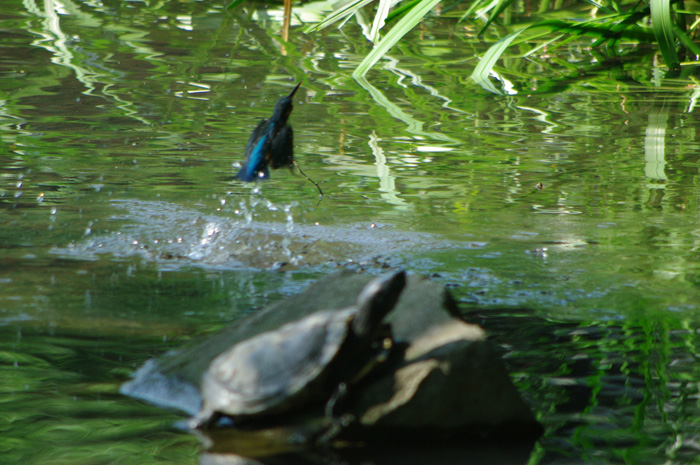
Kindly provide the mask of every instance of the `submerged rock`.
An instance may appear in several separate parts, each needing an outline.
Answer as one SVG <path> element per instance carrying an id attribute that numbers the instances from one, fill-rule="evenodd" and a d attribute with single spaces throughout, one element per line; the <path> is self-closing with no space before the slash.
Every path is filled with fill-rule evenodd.
<path id="1" fill-rule="evenodd" d="M 541 434 L 541 428 L 513 385 L 500 359 L 480 328 L 460 320 L 458 306 L 443 287 L 425 278 L 410 276 L 395 308 L 384 320 L 389 323 L 395 342 L 395 349 L 389 359 L 340 398 L 331 419 L 321 413 L 328 399 L 317 399 L 321 409 L 304 411 L 297 417 L 288 414 L 276 427 L 282 442 L 303 445 L 318 438 L 370 441 L 374 438 L 413 439 L 429 441 L 481 441 L 487 437 L 505 441 L 532 440 Z M 240 342 L 325 309 L 343 309 L 355 304 L 360 293 L 372 276 L 342 272 L 315 283 L 302 293 L 271 305 L 240 321 L 198 344 L 149 361 L 137 371 L 133 379 L 122 387 L 122 392 L 162 406 L 176 407 L 192 415 L 200 410 L 202 403 L 200 386 L 211 361 Z M 210 439 L 218 443 L 230 443 L 236 429 L 212 431 Z"/>

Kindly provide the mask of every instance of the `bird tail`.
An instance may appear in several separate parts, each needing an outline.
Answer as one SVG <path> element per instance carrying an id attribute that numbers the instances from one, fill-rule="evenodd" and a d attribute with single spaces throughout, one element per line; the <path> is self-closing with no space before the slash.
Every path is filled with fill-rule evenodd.
<path id="1" fill-rule="evenodd" d="M 235 176 L 235 178 L 241 181 L 246 182 L 252 182 L 263 179 L 267 179 L 271 176 L 269 170 L 267 166 L 261 170 L 250 169 L 247 165 L 244 165 L 238 172 Z"/>

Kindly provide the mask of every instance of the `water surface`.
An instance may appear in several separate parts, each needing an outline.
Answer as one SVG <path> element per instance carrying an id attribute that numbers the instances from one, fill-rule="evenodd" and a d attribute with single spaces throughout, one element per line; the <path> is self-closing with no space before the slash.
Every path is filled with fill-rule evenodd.
<path id="1" fill-rule="evenodd" d="M 508 97 L 490 95 L 465 79 L 488 44 L 475 40 L 450 17 L 430 17 L 371 72 L 368 83 L 356 83 L 348 75 L 369 49 L 357 24 L 304 36 L 297 24 L 287 45 L 278 40 L 279 7 L 252 4 L 230 12 L 208 2 L 149 4 L 134 2 L 22 2 L 0 1 L 3 53 L 0 69 L 0 345 L 3 396 L 0 402 L 0 453 L 8 463 L 197 463 L 199 440 L 171 426 L 183 416 L 119 396 L 117 387 L 145 360 L 216 329 L 261 306 L 302 290 L 310 281 L 344 266 L 379 273 L 386 267 L 402 267 L 450 286 L 470 318 L 486 326 L 502 349 L 514 379 L 548 431 L 531 455 L 530 463 L 684 463 L 693 461 L 699 447 L 697 346 L 699 204 L 696 90 L 690 81 L 658 80 L 651 56 L 575 79 L 557 81 L 556 92 L 537 93 L 557 76 L 551 74 Z M 246 186 L 232 180 L 251 130 L 297 82 L 302 82 L 292 117 L 298 165 L 324 189 L 324 198 L 300 173 L 277 170 L 263 186 Z M 579 61 L 586 55 L 573 43 L 569 55 Z M 313 14 L 308 4 L 299 17 Z"/>

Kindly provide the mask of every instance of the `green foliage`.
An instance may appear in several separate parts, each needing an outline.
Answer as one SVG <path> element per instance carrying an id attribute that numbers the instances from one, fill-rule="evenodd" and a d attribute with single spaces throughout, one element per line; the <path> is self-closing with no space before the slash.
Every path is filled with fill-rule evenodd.
<path id="1" fill-rule="evenodd" d="M 675 35 L 674 37 L 672 14 L 669 0 L 650 0 L 650 10 L 653 30 L 662 55 L 670 68 L 677 68 L 680 64 L 678 56 L 675 47 Z"/>
<path id="2" fill-rule="evenodd" d="M 494 93 L 499 93 L 499 91 L 494 87 L 489 78 L 498 59 L 517 37 L 528 29 L 526 28 L 515 32 L 502 39 L 489 49 L 475 68 L 471 76 L 473 80 L 484 88 Z"/>
<path id="3" fill-rule="evenodd" d="M 370 34 L 370 40 L 375 43 L 375 47 L 367 56 L 353 73 L 354 78 L 361 78 L 406 34 L 412 30 L 441 0 L 415 0 L 406 2 L 390 13 L 391 0 L 380 0 Z M 359 12 L 361 8 L 373 2 L 373 0 L 357 0 L 349 3 L 343 3 L 324 20 L 318 24 L 307 27 L 303 32 L 308 33 L 320 30 L 341 20 L 347 21 L 351 16 Z M 400 18 L 399 22 L 381 39 L 379 33 L 386 22 L 391 22 Z"/>
<path id="4" fill-rule="evenodd" d="M 311 25 L 304 30 L 305 33 L 321 30 L 334 23 L 340 20 L 346 20 L 359 11 L 363 7 L 373 2 L 375 0 L 359 0 L 346 4 L 344 4 L 327 17 L 324 21 L 316 25 Z"/>
<path id="5" fill-rule="evenodd" d="M 688 30 L 698 28 L 697 20 L 687 29 L 685 19 L 690 13 L 682 10 L 684 4 L 667 0 L 652 0 L 648 3 L 617 0 L 606 2 L 586 0 L 563 6 L 561 2 L 548 3 L 544 2 L 534 6 L 523 6 L 511 0 L 477 0 L 469 5 L 459 16 L 459 21 L 470 20 L 480 25 L 478 35 L 501 36 L 481 58 L 471 77 L 477 83 L 491 92 L 501 93 L 490 80 L 490 76 L 497 76 L 496 66 L 505 53 L 516 45 L 523 47 L 517 55 L 522 58 L 531 56 L 546 48 L 547 52 L 582 37 L 592 37 L 591 54 L 595 48 L 612 57 L 618 55 L 621 44 L 629 48 L 643 44 L 655 44 L 670 72 L 675 74 L 681 67 L 680 49 L 684 48 L 696 56 L 700 55 L 700 49 L 687 34 Z M 439 0 L 414 0 L 401 2 L 389 13 L 389 1 L 381 0 L 378 5 L 369 38 L 375 45 L 352 75 L 360 79 L 395 45 L 439 4 Z M 355 0 L 340 7 L 319 24 L 308 27 L 305 32 L 319 30 L 341 20 L 346 21 L 369 5 L 370 0 Z M 385 24 L 401 18 L 382 38 L 379 33 Z M 537 22 L 528 22 L 532 18 L 539 18 Z"/>
<path id="6" fill-rule="evenodd" d="M 380 59 L 406 34 L 416 26 L 422 19 L 425 16 L 441 1 L 439 0 L 422 0 L 412 9 L 387 33 L 385 37 L 378 42 L 372 51 L 360 64 L 353 74 L 353 77 L 358 78 L 365 76 L 374 65 Z"/>
<path id="7" fill-rule="evenodd" d="M 244 2 L 244 0 L 234 0 L 225 8 L 228 10 L 230 10 L 235 8 Z"/>

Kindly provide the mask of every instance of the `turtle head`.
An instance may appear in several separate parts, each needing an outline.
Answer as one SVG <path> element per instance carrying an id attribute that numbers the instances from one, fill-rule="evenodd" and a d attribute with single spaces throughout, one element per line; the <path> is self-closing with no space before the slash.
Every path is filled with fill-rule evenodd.
<path id="1" fill-rule="evenodd" d="M 404 270 L 387 275 L 381 276 L 370 281 L 363 289 L 358 297 L 357 302 L 358 310 L 352 322 L 352 330 L 359 338 L 372 337 L 385 317 L 395 306 L 401 293 L 405 286 L 406 278 Z"/>

